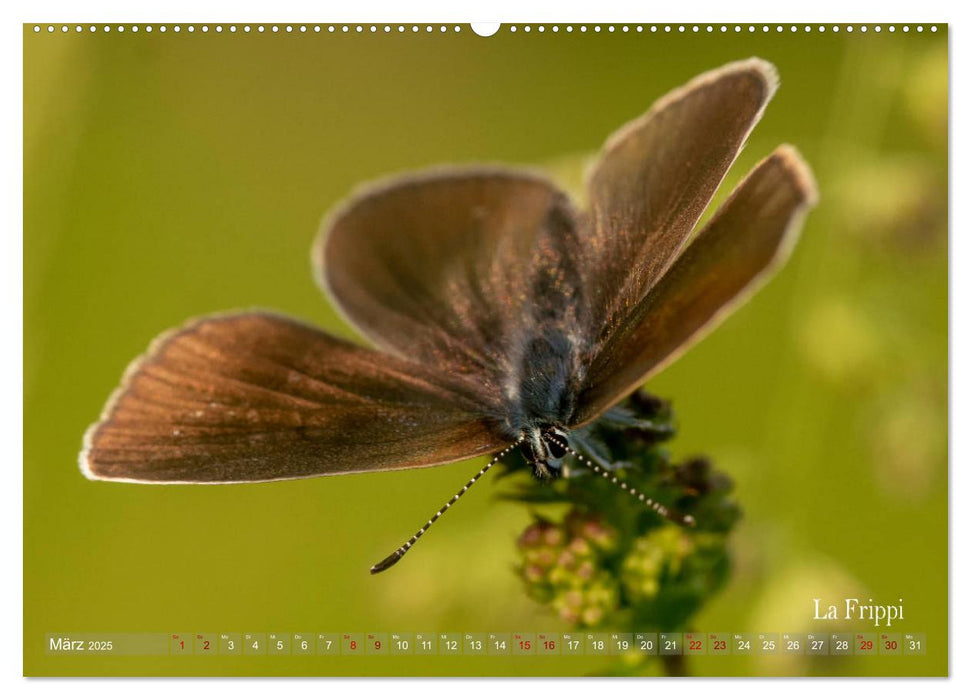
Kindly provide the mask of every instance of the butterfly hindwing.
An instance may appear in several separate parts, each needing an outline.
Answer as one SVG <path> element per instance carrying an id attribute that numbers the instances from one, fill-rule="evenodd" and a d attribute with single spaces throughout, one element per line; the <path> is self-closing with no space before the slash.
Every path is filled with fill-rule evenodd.
<path id="1" fill-rule="evenodd" d="M 594 359 L 579 404 L 582 408 L 576 422 L 585 423 L 597 417 L 674 359 L 718 323 L 751 294 L 784 262 L 795 242 L 805 212 L 816 203 L 816 189 L 811 172 L 794 147 L 782 146 L 753 169 L 663 276 L 628 314 L 626 325 L 615 334 Z"/>

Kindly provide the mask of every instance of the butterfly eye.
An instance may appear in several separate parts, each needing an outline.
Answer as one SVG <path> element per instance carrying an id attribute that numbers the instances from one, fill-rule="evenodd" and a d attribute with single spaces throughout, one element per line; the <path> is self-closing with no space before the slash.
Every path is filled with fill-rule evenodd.
<path id="1" fill-rule="evenodd" d="M 563 430 L 556 427 L 550 427 L 543 432 L 543 442 L 549 453 L 554 459 L 560 459 L 566 455 L 567 451 L 566 446 L 568 443 L 568 434 Z"/>
<path id="2" fill-rule="evenodd" d="M 550 452 L 553 457 L 557 459 L 561 458 L 566 454 L 566 450 L 557 443 L 551 441 L 547 443 Z"/>
<path id="3" fill-rule="evenodd" d="M 556 459 L 560 459 L 566 455 L 566 451 L 565 444 L 566 436 L 554 431 L 549 431 L 544 437 L 544 441 L 548 449 L 551 456 Z"/>

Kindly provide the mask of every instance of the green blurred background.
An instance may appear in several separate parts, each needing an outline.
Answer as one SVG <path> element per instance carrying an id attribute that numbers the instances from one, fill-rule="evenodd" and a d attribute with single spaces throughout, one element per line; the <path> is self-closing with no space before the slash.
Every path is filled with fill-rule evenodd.
<path id="1" fill-rule="evenodd" d="M 822 196 L 790 263 L 766 289 L 647 388 L 673 400 L 682 424 L 675 455 L 706 454 L 735 478 L 745 517 L 731 542 L 737 568 L 728 587 L 694 620 L 696 630 L 726 632 L 873 631 L 861 625 L 812 623 L 812 598 L 904 599 L 906 620 L 894 630 L 927 633 L 927 656 L 888 658 L 733 657 L 691 659 L 692 674 L 946 674 L 948 669 L 947 278 L 947 30 L 897 33 L 769 32 L 609 32 L 508 32 L 482 39 L 463 26 L 460 33 L 312 33 L 90 33 L 24 31 L 24 528 L 25 674 L 539 675 L 592 673 L 605 668 L 603 659 L 488 657 L 53 658 L 42 652 L 47 632 L 557 632 L 571 629 L 527 598 L 514 572 L 516 536 L 530 519 L 526 507 L 496 500 L 499 489 L 487 480 L 426 537 L 413 555 L 388 574 L 372 578 L 367 569 L 423 522 L 477 467 L 467 463 L 422 470 L 242 486 L 160 487 L 87 482 L 75 466 L 83 431 L 94 421 L 125 367 L 158 333 L 198 314 L 249 306 L 276 309 L 352 337 L 312 281 L 308 252 L 321 217 L 359 183 L 391 173 L 439 163 L 494 161 L 546 166 L 569 187 L 608 133 L 699 72 L 755 54 L 777 64 L 782 85 L 718 197 L 779 142 L 797 144 L 816 172 Z"/>

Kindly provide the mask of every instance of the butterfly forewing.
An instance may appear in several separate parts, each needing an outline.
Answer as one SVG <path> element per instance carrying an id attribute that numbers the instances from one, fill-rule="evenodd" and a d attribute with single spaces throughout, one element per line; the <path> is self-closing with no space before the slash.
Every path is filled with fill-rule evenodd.
<path id="1" fill-rule="evenodd" d="M 601 339 L 625 325 L 630 307 L 639 302 L 677 256 L 777 87 L 777 75 L 772 65 L 756 58 L 730 64 L 703 74 L 658 100 L 646 114 L 617 131 L 608 141 L 590 176 L 588 185 L 592 218 L 587 243 L 589 266 L 586 274 L 595 281 L 592 304 Z"/>
<path id="2" fill-rule="evenodd" d="M 159 339 L 145 357 L 135 362 L 98 423 L 88 431 L 80 467 L 92 478 L 154 482 L 248 482 L 435 465 L 494 451 L 502 446 L 484 419 L 484 411 L 470 387 L 438 377 L 422 367 L 350 344 L 295 321 L 262 312 L 204 318 Z"/>

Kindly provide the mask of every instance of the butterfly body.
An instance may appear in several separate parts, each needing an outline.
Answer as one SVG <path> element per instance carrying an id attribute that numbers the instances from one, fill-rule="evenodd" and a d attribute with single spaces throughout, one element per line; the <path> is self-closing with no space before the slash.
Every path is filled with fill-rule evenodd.
<path id="1" fill-rule="evenodd" d="M 552 328 L 528 338 L 523 344 L 521 354 L 511 374 L 504 383 L 505 387 L 503 402 L 504 421 L 511 435 L 518 434 L 523 430 L 553 423 L 567 424 L 572 420 L 576 405 L 579 369 L 576 350 L 565 329 Z"/>

